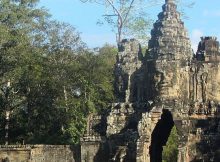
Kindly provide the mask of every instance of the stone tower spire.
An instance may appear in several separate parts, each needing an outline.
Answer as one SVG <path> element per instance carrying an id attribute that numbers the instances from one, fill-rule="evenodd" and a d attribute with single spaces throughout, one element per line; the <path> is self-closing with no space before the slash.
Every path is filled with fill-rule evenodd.
<path id="1" fill-rule="evenodd" d="M 180 14 L 177 10 L 177 5 L 175 4 L 175 0 L 165 0 L 165 4 L 162 7 L 163 11 L 158 15 L 158 20 L 154 23 L 154 27 L 151 32 L 151 38 L 149 42 L 149 55 L 150 59 L 172 59 L 170 60 L 188 59 L 192 57 L 192 51 L 190 42 L 186 29 L 184 28 L 184 24 L 181 20 L 180 18 Z"/>
<path id="2" fill-rule="evenodd" d="M 174 0 L 165 0 L 165 3 L 174 3 L 176 1 Z"/>

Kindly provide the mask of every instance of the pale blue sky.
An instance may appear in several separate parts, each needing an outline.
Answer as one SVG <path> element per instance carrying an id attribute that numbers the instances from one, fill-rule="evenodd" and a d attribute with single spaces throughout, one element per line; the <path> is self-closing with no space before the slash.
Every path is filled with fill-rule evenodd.
<path id="1" fill-rule="evenodd" d="M 115 44 L 115 37 L 114 33 L 112 33 L 110 28 L 106 25 L 107 26 L 100 26 L 96 25 L 97 20 L 101 18 L 101 16 L 104 12 L 104 8 L 96 4 L 86 3 L 81 3 L 80 0 L 40 0 L 40 5 L 48 9 L 51 14 L 53 19 L 54 19 L 72 24 L 81 34 L 82 40 L 87 43 L 88 47 L 92 48 L 94 47 L 101 46 L 105 43 Z M 193 48 L 195 49 L 200 39 L 200 36 L 217 36 L 220 41 L 220 0 L 195 0 L 195 5 L 191 8 L 185 8 L 185 12 L 189 18 L 188 19 L 184 19 L 185 25 L 189 33 L 192 43 Z M 162 10 L 160 5 L 153 7 L 148 9 L 150 14 L 155 21 L 157 18 L 157 14 Z M 182 0 L 187 3 L 190 0 Z"/>

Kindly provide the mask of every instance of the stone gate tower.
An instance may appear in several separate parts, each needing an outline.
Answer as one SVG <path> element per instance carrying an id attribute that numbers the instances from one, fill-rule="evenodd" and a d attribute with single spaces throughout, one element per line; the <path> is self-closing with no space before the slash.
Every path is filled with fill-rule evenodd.
<path id="1" fill-rule="evenodd" d="M 148 49 L 149 47 L 149 58 L 161 60 L 189 60 L 192 56 L 192 51 L 190 42 L 186 29 L 184 28 L 184 24 L 181 20 L 180 18 L 180 14 L 177 10 L 177 6 L 174 2 L 174 0 L 166 0 L 166 3 L 162 6 L 163 11 L 158 15 L 158 20 L 154 23 L 154 27 L 151 32 L 151 38 L 149 42 Z"/>
<path id="2" fill-rule="evenodd" d="M 88 121 L 86 134 L 81 138 L 81 162 L 162 162 L 162 156 L 163 146 L 165 146 L 171 130 L 174 125 L 176 126 L 179 138 L 178 143 L 178 162 L 196 162 L 200 161 L 211 162 L 220 162 L 220 62 L 219 43 L 216 37 L 202 37 L 195 55 L 192 51 L 189 38 L 183 22 L 182 22 L 174 0 L 166 0 L 151 32 L 151 38 L 149 42 L 149 50 L 144 58 L 143 57 L 140 44 L 135 40 L 123 40 L 120 45 L 115 68 L 115 94 L 117 99 L 117 103 L 112 103 L 109 109 L 101 115 L 90 115 Z"/>
<path id="3" fill-rule="evenodd" d="M 147 59 L 148 80 L 146 86 L 148 87 L 147 91 L 148 99 L 155 99 L 156 95 L 160 96 L 160 100 L 170 101 L 185 97 L 187 92 L 180 92 L 188 87 L 182 87 L 188 85 L 182 85 L 186 82 L 186 78 L 183 77 L 186 72 L 189 63 L 193 56 L 192 50 L 189 38 L 186 30 L 183 23 L 180 18 L 180 14 L 177 10 L 176 11 L 177 7 L 173 0 L 166 0 L 166 1 L 162 8 L 163 10 L 158 16 L 158 20 L 154 23 L 153 28 L 151 32 L 151 38 L 148 45 L 149 49 L 149 54 L 146 59 Z"/>

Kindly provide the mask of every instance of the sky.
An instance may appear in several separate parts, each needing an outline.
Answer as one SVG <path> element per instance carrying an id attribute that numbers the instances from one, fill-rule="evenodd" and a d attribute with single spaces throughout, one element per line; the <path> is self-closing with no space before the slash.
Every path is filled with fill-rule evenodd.
<path id="1" fill-rule="evenodd" d="M 52 19 L 55 19 L 59 21 L 66 22 L 74 26 L 81 34 L 82 39 L 87 45 L 90 48 L 100 47 L 106 43 L 115 44 L 115 34 L 112 32 L 110 27 L 106 25 L 101 26 L 97 24 L 98 19 L 101 19 L 103 14 L 105 10 L 103 6 L 96 4 L 87 3 L 83 3 L 79 0 L 40 0 L 40 6 L 44 6 L 49 12 L 52 16 Z M 220 0 L 195 0 L 195 5 L 191 8 L 184 8 L 185 13 L 188 18 L 182 18 L 185 24 L 185 28 L 188 30 L 189 36 L 191 40 L 193 49 L 196 50 L 201 36 L 217 36 L 220 41 Z M 153 20 L 156 21 L 158 13 L 162 11 L 161 4 L 153 7 L 147 8 L 148 12 Z M 183 3 L 192 2 L 189 0 L 183 0 Z"/>

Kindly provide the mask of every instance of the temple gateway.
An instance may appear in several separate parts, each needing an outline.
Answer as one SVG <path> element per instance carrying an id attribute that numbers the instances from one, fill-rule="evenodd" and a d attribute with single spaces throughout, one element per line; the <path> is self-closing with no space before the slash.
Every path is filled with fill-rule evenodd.
<path id="1" fill-rule="evenodd" d="M 216 37 L 202 37 L 196 53 L 193 52 L 187 32 L 181 19 L 174 0 L 165 0 L 165 4 L 162 7 L 162 11 L 158 16 L 158 20 L 154 23 L 146 55 L 142 54 L 140 44 L 135 40 L 123 40 L 119 46 L 119 50 L 115 67 L 115 94 L 117 97 L 117 103 L 112 103 L 111 109 L 109 109 L 100 116 L 96 115 L 90 115 L 88 121 L 86 134 L 81 139 L 81 162 L 162 162 L 162 152 L 173 126 L 176 125 L 178 136 L 178 162 L 220 162 L 220 62 L 219 43 Z"/>

